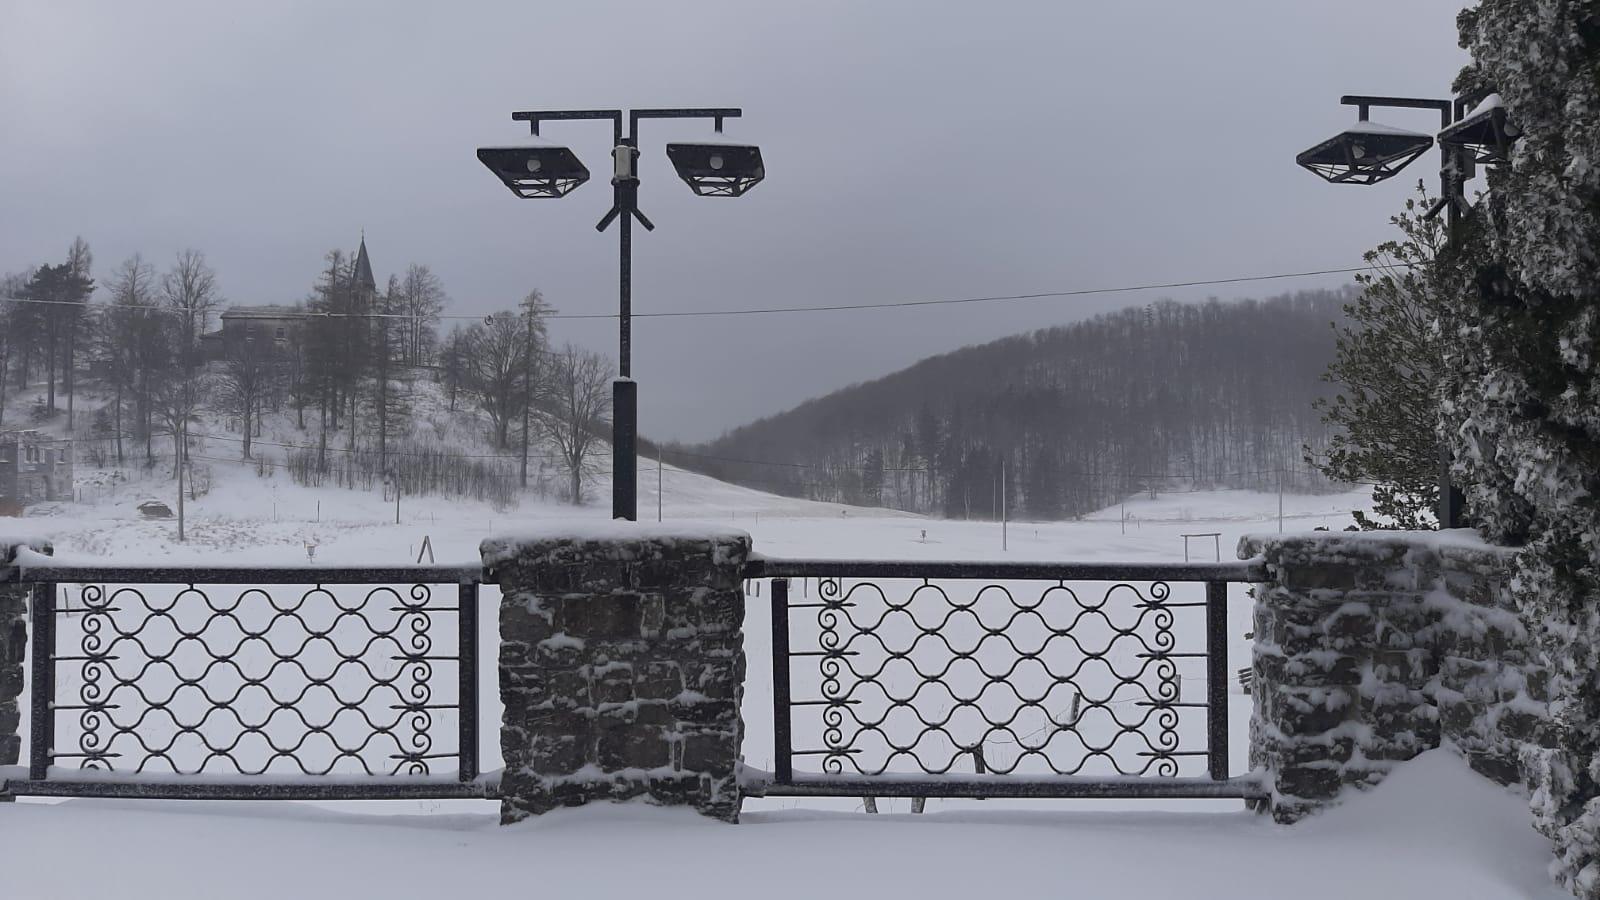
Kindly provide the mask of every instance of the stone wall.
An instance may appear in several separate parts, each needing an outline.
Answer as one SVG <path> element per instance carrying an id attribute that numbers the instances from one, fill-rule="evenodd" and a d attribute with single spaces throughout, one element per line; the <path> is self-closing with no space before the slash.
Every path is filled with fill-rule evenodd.
<path id="1" fill-rule="evenodd" d="M 18 700 L 23 689 L 28 637 L 26 610 L 27 586 L 11 582 L 17 552 L 30 547 L 45 554 L 52 552 L 48 541 L 36 540 L 25 543 L 0 538 L 0 766 L 18 765 L 21 744 Z"/>
<path id="2" fill-rule="evenodd" d="M 1330 802 L 1346 787 L 1374 785 L 1392 766 L 1447 741 L 1462 752 L 1475 770 L 1505 785 L 1525 780 L 1520 761 L 1524 747 L 1550 745 L 1555 726 L 1548 713 L 1548 678 L 1506 591 L 1514 552 L 1482 544 L 1469 536 L 1393 533 L 1334 533 L 1288 537 L 1246 537 L 1238 548 L 1241 558 L 1264 557 L 1272 580 L 1255 586 L 1254 712 L 1251 723 L 1251 766 L 1269 779 L 1271 813 L 1280 821 L 1293 821 Z"/>
<path id="3" fill-rule="evenodd" d="M 742 532 L 686 531 L 607 523 L 586 536 L 580 527 L 564 526 L 564 535 L 487 539 L 481 547 L 484 564 L 501 587 L 499 679 L 505 709 L 501 733 L 506 766 L 502 782 L 502 821 L 508 823 L 564 805 L 637 798 L 664 805 L 688 805 L 717 818 L 737 822 L 741 797 L 737 779 L 742 731 L 740 704 L 744 676 L 742 570 L 750 551 L 750 538 Z"/>

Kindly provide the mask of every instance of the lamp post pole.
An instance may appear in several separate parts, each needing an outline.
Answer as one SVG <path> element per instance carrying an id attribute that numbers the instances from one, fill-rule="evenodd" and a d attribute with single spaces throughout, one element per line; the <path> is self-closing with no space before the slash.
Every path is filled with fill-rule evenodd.
<path id="1" fill-rule="evenodd" d="M 624 133 L 623 111 L 615 109 L 513 112 L 512 120 L 529 122 L 532 133 L 537 137 L 541 121 L 586 119 L 611 121 L 613 128 L 613 206 L 595 227 L 602 232 L 619 218 L 619 338 L 618 377 L 613 383 L 613 425 L 612 518 L 637 521 L 637 384 L 631 376 L 631 338 L 632 224 L 635 219 L 649 232 L 655 227 L 638 209 L 637 136 L 639 121 L 644 118 L 713 119 L 716 132 L 721 132 L 723 119 L 742 116 L 739 108 L 635 109 L 627 113 L 627 129 Z"/>
<path id="2" fill-rule="evenodd" d="M 613 489 L 612 493 L 613 519 L 637 520 L 637 384 L 631 378 L 631 341 L 632 219 L 638 215 L 649 230 L 653 229 L 637 210 L 638 179 L 636 172 L 638 150 L 630 136 L 620 139 L 613 152 L 615 166 L 613 212 L 620 210 L 619 239 L 619 376 L 613 383 Z M 602 230 L 608 224 L 609 216 L 596 227 Z"/>

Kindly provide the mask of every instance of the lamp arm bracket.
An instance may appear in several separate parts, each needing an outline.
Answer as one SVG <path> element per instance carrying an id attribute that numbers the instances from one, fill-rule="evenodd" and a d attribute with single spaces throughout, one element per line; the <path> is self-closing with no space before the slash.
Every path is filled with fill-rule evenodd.
<path id="1" fill-rule="evenodd" d="M 1454 102 L 1448 100 L 1360 95 L 1346 95 L 1341 97 L 1340 102 L 1344 105 L 1367 106 L 1395 108 L 1414 108 L 1440 110 L 1450 110 Z"/>

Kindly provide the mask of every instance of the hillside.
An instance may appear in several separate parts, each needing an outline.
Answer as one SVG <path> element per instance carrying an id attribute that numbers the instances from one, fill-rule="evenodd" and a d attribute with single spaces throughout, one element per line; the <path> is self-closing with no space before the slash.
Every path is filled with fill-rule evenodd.
<path id="1" fill-rule="evenodd" d="M 890 507 L 957 518 L 998 518 L 1003 502 L 1010 516 L 1047 520 L 1081 515 L 1135 492 L 1241 488 L 1316 492 L 1339 490 L 1303 462 L 1302 447 L 1321 450 L 1329 436 L 1311 404 L 1329 389 L 1320 379 L 1335 350 L 1330 322 L 1340 319 L 1350 290 L 1306 292 L 1272 298 L 1188 305 L 1166 301 L 942 354 L 877 380 L 849 387 L 735 430 L 705 445 L 668 448 L 666 459 L 728 481 L 794 497 Z"/>
<path id="2" fill-rule="evenodd" d="M 291 409 L 265 412 L 247 460 L 237 419 L 202 409 L 191 424 L 186 505 L 188 536 L 177 545 L 175 520 L 142 518 L 135 507 L 151 497 L 176 506 L 177 485 L 172 475 L 172 438 L 167 432 L 152 435 L 148 460 L 145 440 L 126 436 L 122 465 L 117 462 L 114 436 L 96 432 L 92 423 L 110 399 L 98 383 L 84 383 L 77 398 L 78 427 L 68 433 L 64 415 L 8 424 L 75 440 L 74 499 L 30 505 L 23 520 L 0 518 L 0 527 L 55 539 L 58 553 L 72 558 L 142 560 L 154 557 L 201 560 L 220 551 L 231 561 L 355 560 L 362 562 L 415 561 L 425 537 L 440 561 L 470 557 L 479 539 L 508 524 L 535 520 L 603 518 L 610 514 L 609 449 L 603 445 L 585 482 L 585 503 L 574 507 L 560 491 L 567 479 L 549 446 L 533 448 L 528 488 L 520 488 L 516 458 L 493 448 L 488 417 L 459 403 L 453 411 L 438 384 L 421 377 L 405 385 L 410 415 L 392 437 L 392 453 L 419 454 L 424 461 L 449 467 L 473 466 L 480 476 L 403 491 L 397 508 L 392 490 L 369 472 L 370 435 L 360 435 L 356 453 L 347 451 L 348 432 L 329 431 L 326 473 L 294 472 L 293 458 L 314 453 L 320 442 L 314 419 L 302 430 Z M 640 517 L 653 520 L 659 507 L 667 521 L 712 520 L 748 526 L 775 520 L 863 518 L 882 511 L 778 497 L 666 465 L 658 476 L 654 460 L 641 460 Z M 34 385 L 6 397 L 12 409 L 33 408 L 43 388 Z"/>

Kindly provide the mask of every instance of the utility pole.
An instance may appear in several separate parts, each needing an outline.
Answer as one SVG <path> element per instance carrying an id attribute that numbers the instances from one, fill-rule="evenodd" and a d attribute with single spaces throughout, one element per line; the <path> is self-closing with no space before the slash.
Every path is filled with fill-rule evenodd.
<path id="1" fill-rule="evenodd" d="M 663 497 L 662 453 L 659 444 L 657 445 L 658 465 L 658 523 L 662 521 Z"/>
<path id="2" fill-rule="evenodd" d="M 1008 550 L 1008 525 L 1007 518 L 1006 473 L 1005 461 L 1002 459 L 1000 478 L 1000 504 L 1002 524 L 1002 551 Z"/>
<path id="3" fill-rule="evenodd" d="M 384 473 L 385 484 L 392 487 L 394 493 L 395 507 L 395 524 L 401 524 L 400 498 L 401 499 L 400 481 L 396 470 L 390 470 Z"/>
<path id="4" fill-rule="evenodd" d="M 1280 470 L 1278 480 L 1278 532 L 1281 534 L 1284 530 L 1284 513 L 1283 509 L 1284 495 L 1284 475 L 1283 470 Z"/>
<path id="5" fill-rule="evenodd" d="M 177 464 L 178 474 L 178 539 L 180 543 L 185 542 L 184 464 L 187 440 L 186 419 L 180 423 L 179 434 L 179 444 Z"/>

